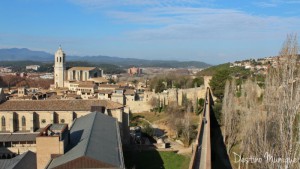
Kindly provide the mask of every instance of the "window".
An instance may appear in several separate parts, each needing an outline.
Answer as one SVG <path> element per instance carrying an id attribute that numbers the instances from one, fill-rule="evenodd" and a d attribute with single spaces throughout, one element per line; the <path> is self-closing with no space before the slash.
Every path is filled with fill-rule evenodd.
<path id="1" fill-rule="evenodd" d="M 46 123 L 46 119 L 42 119 L 41 121 L 43 124 Z"/>
<path id="2" fill-rule="evenodd" d="M 77 117 L 77 116 L 76 112 L 73 112 L 73 119 L 74 121 Z"/>
<path id="3" fill-rule="evenodd" d="M 3 115 L 1 119 L 2 125 L 3 127 L 7 125 L 6 124 L 5 117 Z"/>
<path id="4" fill-rule="evenodd" d="M 65 120 L 63 119 L 60 120 L 61 123 L 65 123 Z"/>
<path id="5" fill-rule="evenodd" d="M 38 116 L 36 112 L 33 112 L 33 119 L 34 127 L 38 121 L 37 120 L 38 117 L 36 116 Z"/>
<path id="6" fill-rule="evenodd" d="M 76 76 L 76 72 L 77 71 L 73 70 L 73 80 L 77 78 L 74 76 Z"/>
<path id="7" fill-rule="evenodd" d="M 60 56 L 60 64 L 62 62 L 62 58 Z"/>
<path id="8" fill-rule="evenodd" d="M 18 128 L 19 126 L 19 118 L 17 117 L 17 113 L 15 112 L 13 112 L 13 124 L 15 128 Z"/>
<path id="9" fill-rule="evenodd" d="M 23 115 L 22 118 L 22 126 L 26 126 L 26 119 Z"/>
<path id="10" fill-rule="evenodd" d="M 57 112 L 53 112 L 53 117 L 54 115 L 53 119 L 53 123 L 59 123 L 58 113 Z"/>
<path id="11" fill-rule="evenodd" d="M 58 61 L 58 56 L 57 58 L 57 63 Z"/>

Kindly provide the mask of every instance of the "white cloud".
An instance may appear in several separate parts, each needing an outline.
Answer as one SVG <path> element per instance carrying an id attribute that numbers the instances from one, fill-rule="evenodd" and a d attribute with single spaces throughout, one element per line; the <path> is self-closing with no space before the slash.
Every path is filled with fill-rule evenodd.
<path id="1" fill-rule="evenodd" d="M 269 2 L 255 2 L 255 6 L 256 4 L 258 7 L 269 8 L 276 7 L 279 5 L 277 3 Z"/>
<path id="2" fill-rule="evenodd" d="M 300 4 L 300 0 L 274 0 L 272 1 L 277 1 L 281 3 L 294 4 Z"/>
<path id="3" fill-rule="evenodd" d="M 275 36 L 280 36 L 292 32 L 299 32 L 300 22 L 300 18 L 294 17 L 264 16 L 260 16 L 247 13 L 240 10 L 232 9 L 222 9 L 210 8 L 203 4 L 204 1 L 190 0 L 69 0 L 71 1 L 88 7 L 89 9 L 94 8 L 103 13 L 113 20 L 115 24 L 119 25 L 126 24 L 134 24 L 139 26 L 123 33 L 129 38 L 136 40 L 164 40 L 185 39 L 210 38 L 219 39 L 223 38 L 227 39 L 242 38 L 252 39 L 257 38 L 272 38 Z M 269 0 L 265 1 L 261 1 L 256 4 L 265 7 L 275 7 L 279 4 L 284 3 L 299 3 L 300 1 L 294 0 Z M 125 6 L 136 7 L 130 10 L 122 8 L 119 6 Z M 206 3 L 213 3 L 215 0 L 211 0 Z M 104 9 L 98 10 L 100 8 Z"/>
<path id="4" fill-rule="evenodd" d="M 265 0 L 267 1 L 262 1 L 254 2 L 255 5 L 259 7 L 265 8 L 269 8 L 278 7 L 281 5 L 286 4 L 292 5 L 296 4 L 300 4 L 300 0 Z"/>
<path id="5" fill-rule="evenodd" d="M 86 6 L 92 8 L 103 8 L 110 7 L 115 6 L 113 7 L 120 6 L 179 6 L 183 5 L 182 6 L 194 4 L 206 4 L 211 2 L 213 0 L 203 1 L 204 2 L 197 0 L 69 0 L 69 1 L 77 4 Z"/>
<path id="6" fill-rule="evenodd" d="M 236 38 L 251 38 L 249 39 L 257 38 L 272 37 L 275 35 L 288 33 L 292 31 L 299 31 L 300 23 L 300 18 L 290 17 L 283 17 L 261 16 L 251 15 L 241 11 L 229 9 L 194 8 L 188 7 L 163 7 L 159 8 L 154 8 L 148 9 L 142 12 L 133 12 L 117 11 L 109 13 L 111 16 L 123 23 L 132 23 L 146 25 L 146 27 L 142 29 L 133 30 L 128 33 L 128 36 L 137 39 L 144 40 L 185 39 L 210 38 L 219 39 L 223 38 L 227 39 Z M 152 27 L 147 28 L 147 25 L 152 25 L 156 28 L 150 28 Z"/>

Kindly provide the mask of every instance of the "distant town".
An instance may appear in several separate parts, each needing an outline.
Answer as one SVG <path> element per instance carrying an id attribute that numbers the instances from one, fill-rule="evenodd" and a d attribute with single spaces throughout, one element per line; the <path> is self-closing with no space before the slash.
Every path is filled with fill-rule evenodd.
<path id="1" fill-rule="evenodd" d="M 256 73 L 254 74 L 267 74 L 267 70 L 271 67 L 276 68 L 278 63 L 277 60 L 281 58 L 277 56 L 273 56 L 275 57 L 269 57 L 257 59 L 252 59 L 240 61 L 236 61 L 230 64 L 230 67 L 242 67 L 246 69 L 250 69 L 252 71 Z"/>
<path id="2" fill-rule="evenodd" d="M 224 78 L 229 75 L 241 82 L 248 78 L 258 79 L 257 84 L 262 85 L 264 77 L 270 68 L 276 68 L 281 57 L 271 57 L 238 61 L 232 63 L 204 68 L 196 68 L 192 66 L 188 68 L 178 68 L 144 67 L 134 66 L 121 70 L 117 68 L 120 73 L 106 73 L 103 68 L 84 62 L 68 62 L 68 56 L 60 46 L 53 57 L 53 63 L 29 64 L 39 62 L 21 61 L 13 61 L 14 65 L 0 67 L 1 85 L 0 95 L 1 101 L 0 108 L 1 128 L 0 139 L 2 147 L 0 151 L 0 157 L 5 166 L 14 165 L 27 165 L 31 168 L 60 168 L 64 166 L 76 167 L 78 163 L 83 164 L 92 159 L 97 160 L 89 162 L 91 166 L 102 167 L 131 168 L 139 163 L 131 158 L 138 158 L 131 154 L 138 148 L 144 151 L 150 149 L 158 150 L 160 153 L 176 151 L 175 157 L 183 160 L 182 165 L 186 166 L 193 157 L 195 142 L 199 128 L 198 116 L 204 109 L 203 104 L 207 94 L 207 88 L 211 86 L 215 93 L 216 100 L 223 95 L 218 95 L 218 84 L 214 85 L 218 73 Z M 100 145 L 105 147 L 104 151 L 95 152 L 91 150 Z M 222 74 L 227 71 L 231 74 L 226 75 Z M 81 149 L 87 149 L 84 154 Z M 215 113 L 220 113 L 216 108 Z M 112 66 L 111 72 L 115 71 Z M 17 161 L 13 160 L 18 157 Z"/>

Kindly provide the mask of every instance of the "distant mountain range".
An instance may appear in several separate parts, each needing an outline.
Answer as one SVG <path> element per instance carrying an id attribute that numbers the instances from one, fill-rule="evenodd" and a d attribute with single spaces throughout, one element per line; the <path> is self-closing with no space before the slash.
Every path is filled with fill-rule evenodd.
<path id="1" fill-rule="evenodd" d="M 135 66 L 146 67 L 153 67 L 176 68 L 184 68 L 191 67 L 204 68 L 212 66 L 206 63 L 197 61 L 186 61 L 164 60 L 150 60 L 130 58 L 125 58 L 105 56 L 73 56 L 67 55 L 67 61 L 83 61 L 95 63 L 99 63 L 112 64 L 117 65 L 123 67 Z M 26 48 L 11 48 L 9 49 L 0 49 L 0 61 L 22 61 L 26 60 L 46 62 L 50 62 L 54 61 L 54 55 L 46 52 L 40 51 L 33 51 Z"/>

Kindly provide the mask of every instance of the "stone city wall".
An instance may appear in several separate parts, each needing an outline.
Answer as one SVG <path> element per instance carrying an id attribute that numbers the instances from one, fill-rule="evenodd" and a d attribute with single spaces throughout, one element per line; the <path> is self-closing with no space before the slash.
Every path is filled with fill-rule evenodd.
<path id="1" fill-rule="evenodd" d="M 150 104 L 151 99 L 154 98 L 159 99 L 161 105 L 163 104 L 167 105 L 173 102 L 177 103 L 178 105 L 182 105 L 182 99 L 185 95 L 188 99 L 193 101 L 191 102 L 195 102 L 197 99 L 204 98 L 206 90 L 205 86 L 201 86 L 196 88 L 182 89 L 169 89 L 161 93 L 147 92 L 144 93 L 144 97 L 143 101 L 139 101 L 129 102 L 127 103 L 127 107 L 129 107 L 131 112 L 134 113 L 139 113 L 149 111 L 153 108 Z"/>

